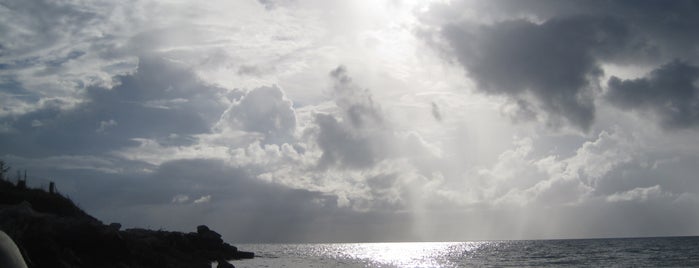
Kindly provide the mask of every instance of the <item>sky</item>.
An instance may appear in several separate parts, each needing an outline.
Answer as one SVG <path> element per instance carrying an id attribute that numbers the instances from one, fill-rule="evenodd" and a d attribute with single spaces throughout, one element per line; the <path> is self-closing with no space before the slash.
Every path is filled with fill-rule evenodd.
<path id="1" fill-rule="evenodd" d="M 118 222 L 125 226 L 190 231 L 200 224 L 207 224 L 230 242 L 330 242 L 441 241 L 699 235 L 699 27 L 699 1 L 450 0 L 233 0 L 141 0 L 0 0 L 0 158 L 17 170 L 28 170 L 29 184 L 40 188 L 55 180 L 58 190 L 105 223 Z"/>

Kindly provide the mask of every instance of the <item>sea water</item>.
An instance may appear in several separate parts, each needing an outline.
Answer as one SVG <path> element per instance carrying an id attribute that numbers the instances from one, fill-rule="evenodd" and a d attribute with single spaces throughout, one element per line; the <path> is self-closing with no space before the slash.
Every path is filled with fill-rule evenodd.
<path id="1" fill-rule="evenodd" d="M 237 267 L 466 267 L 631 267 L 699 267 L 699 237 L 664 237 L 658 238 L 583 239 L 567 240 L 533 240 L 415 243 L 346 243 L 324 244 L 250 244 L 238 245 L 241 250 L 252 251 L 256 253 L 255 259 L 231 262 Z"/>

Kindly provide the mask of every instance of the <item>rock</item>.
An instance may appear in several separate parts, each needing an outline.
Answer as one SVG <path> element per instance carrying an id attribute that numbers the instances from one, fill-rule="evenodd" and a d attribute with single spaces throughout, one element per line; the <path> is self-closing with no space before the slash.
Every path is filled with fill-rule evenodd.
<path id="1" fill-rule="evenodd" d="M 216 249 L 220 248 L 223 249 L 223 245 L 224 243 L 221 237 L 221 235 L 216 232 L 211 230 L 205 225 L 201 225 L 197 227 L 197 243 L 201 248 L 209 250 L 212 249 Z"/>
<path id="2" fill-rule="evenodd" d="M 218 263 L 216 267 L 219 268 L 235 268 L 235 266 L 226 261 L 221 259 L 217 261 Z"/>
<path id="3" fill-rule="evenodd" d="M 110 229 L 118 231 L 121 229 L 122 225 L 119 223 L 111 223 L 109 226 Z"/>
<path id="4" fill-rule="evenodd" d="M 201 235 L 202 234 L 208 232 L 210 232 L 211 231 L 209 227 L 205 225 L 201 225 L 197 226 L 197 233 Z"/>
<path id="5" fill-rule="evenodd" d="M 218 233 L 209 229 L 206 225 L 201 225 L 197 227 L 197 233 L 205 240 L 215 242 L 223 242 L 221 238 L 222 236 Z"/>
<path id="6" fill-rule="evenodd" d="M 237 251 L 236 254 L 236 258 L 234 259 L 252 259 L 254 258 L 254 254 L 253 252 Z"/>

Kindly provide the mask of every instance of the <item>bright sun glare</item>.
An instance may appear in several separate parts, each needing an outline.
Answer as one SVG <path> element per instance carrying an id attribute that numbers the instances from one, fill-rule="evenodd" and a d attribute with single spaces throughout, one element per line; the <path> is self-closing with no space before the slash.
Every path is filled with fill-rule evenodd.
<path id="1" fill-rule="evenodd" d="M 446 260 L 439 259 L 447 257 L 450 252 L 469 252 L 476 249 L 481 245 L 477 242 L 464 243 L 450 242 L 435 242 L 431 243 L 371 243 L 343 244 L 343 249 L 338 254 L 344 255 L 339 257 L 348 257 L 352 259 L 365 260 L 369 262 L 369 265 L 379 267 L 385 266 L 408 267 L 436 267 Z M 459 250 L 453 251 L 456 246 Z"/>

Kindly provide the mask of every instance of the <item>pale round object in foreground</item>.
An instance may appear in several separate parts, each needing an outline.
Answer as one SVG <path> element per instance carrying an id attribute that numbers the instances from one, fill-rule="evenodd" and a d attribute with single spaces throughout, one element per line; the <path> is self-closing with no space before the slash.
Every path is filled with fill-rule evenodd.
<path id="1" fill-rule="evenodd" d="M 7 268 L 28 268 L 24 261 L 18 248 L 12 239 L 4 232 L 0 230 L 0 267 Z"/>

